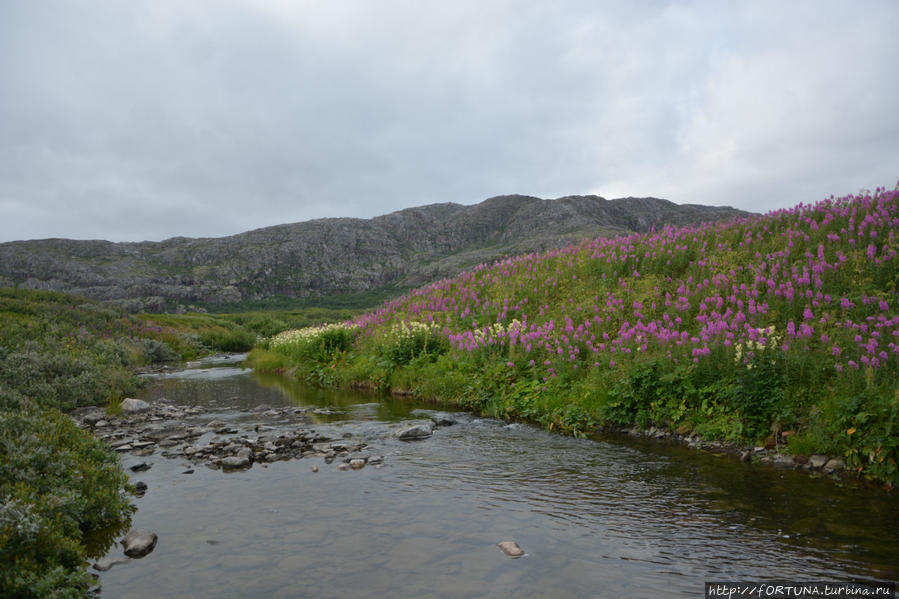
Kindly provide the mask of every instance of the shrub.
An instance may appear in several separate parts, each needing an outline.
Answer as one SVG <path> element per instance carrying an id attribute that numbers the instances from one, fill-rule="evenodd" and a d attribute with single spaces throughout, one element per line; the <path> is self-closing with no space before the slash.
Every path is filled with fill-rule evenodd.
<path id="1" fill-rule="evenodd" d="M 130 525 L 131 506 L 123 492 L 127 479 L 118 464 L 115 454 L 104 444 L 76 426 L 71 419 L 52 408 L 40 408 L 32 401 L 12 391 L 0 387 L 0 528 L 0 586 L 3 596 L 30 598 L 83 596 L 89 579 L 83 565 L 87 557 L 101 555 L 107 551 L 114 537 Z M 85 542 L 90 536 L 94 544 L 89 548 Z"/>

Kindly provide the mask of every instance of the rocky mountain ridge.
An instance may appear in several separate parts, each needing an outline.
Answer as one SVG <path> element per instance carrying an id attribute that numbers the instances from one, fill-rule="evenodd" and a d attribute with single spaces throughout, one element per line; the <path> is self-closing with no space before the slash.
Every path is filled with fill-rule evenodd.
<path id="1" fill-rule="evenodd" d="M 262 228 L 223 238 L 173 238 L 158 242 L 116 242 L 50 239 L 0 243 L 0 285 L 61 291 L 118 303 L 132 310 L 159 311 L 186 303 L 229 304 L 275 297 L 301 298 L 335 296 L 384 289 L 404 289 L 456 274 L 477 264 L 512 255 L 557 248 L 582 239 L 647 231 L 667 225 L 680 225 L 742 217 L 747 213 L 727 207 L 681 205 L 655 198 L 625 198 L 609 200 L 596 196 L 570 196 L 552 200 L 516 195 L 494 197 L 472 206 L 447 203 L 406 209 L 370 219 L 329 218 Z"/>

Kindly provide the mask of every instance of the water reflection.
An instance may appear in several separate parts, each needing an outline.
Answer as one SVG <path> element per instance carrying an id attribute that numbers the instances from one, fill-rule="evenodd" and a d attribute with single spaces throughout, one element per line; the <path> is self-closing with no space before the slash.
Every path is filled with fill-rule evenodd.
<path id="1" fill-rule="evenodd" d="M 459 424 L 438 429 L 429 440 L 402 443 L 392 434 L 401 420 L 422 417 L 421 409 L 434 409 L 410 401 L 349 392 L 313 390 L 280 377 L 243 375 L 199 380 L 167 379 L 157 381 L 146 396 L 201 406 L 213 413 L 256 409 L 259 405 L 305 407 L 316 428 L 363 435 L 371 453 L 385 456 L 385 468 L 343 472 L 312 457 L 231 474 L 201 468 L 186 476 L 181 462 L 158 457 L 143 478 L 151 488 L 138 502 L 135 525 L 156 530 L 161 541 L 152 555 L 103 574 L 104 594 L 110 597 L 299 597 L 482 597 L 486 596 L 571 597 L 696 597 L 706 579 L 803 580 L 894 579 L 899 558 L 899 502 L 881 490 L 840 486 L 793 472 L 775 471 L 680 448 L 629 440 L 576 440 L 529 427 L 456 414 Z M 494 545 L 501 540 L 518 540 L 529 556 L 509 561 Z"/>

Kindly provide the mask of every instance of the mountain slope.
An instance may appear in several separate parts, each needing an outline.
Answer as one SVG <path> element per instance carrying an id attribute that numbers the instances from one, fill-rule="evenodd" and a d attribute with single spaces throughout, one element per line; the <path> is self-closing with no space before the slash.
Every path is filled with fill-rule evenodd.
<path id="1" fill-rule="evenodd" d="M 198 302 L 216 304 L 255 300 L 276 296 L 299 297 L 340 295 L 389 288 L 408 288 L 461 272 L 466 268 L 504 256 L 556 248 L 581 239 L 648 231 L 653 227 L 729 219 L 746 214 L 734 209 L 677 204 L 654 198 L 628 198 L 608 200 L 595 196 L 574 196 L 551 200 L 514 195 L 494 197 L 474 206 L 438 204 L 408 209 L 370 219 L 330 218 L 263 228 L 224 238 L 174 238 L 159 242 L 122 243 L 53 239 L 0 243 L 0 285 L 63 291 L 124 304 L 134 309 L 160 310 L 177 303 Z"/>

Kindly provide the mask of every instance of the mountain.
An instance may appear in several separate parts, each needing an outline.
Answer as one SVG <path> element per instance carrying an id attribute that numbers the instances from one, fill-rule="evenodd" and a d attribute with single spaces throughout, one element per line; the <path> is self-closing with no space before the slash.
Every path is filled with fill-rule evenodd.
<path id="1" fill-rule="evenodd" d="M 513 255 L 561 247 L 584 239 L 648 231 L 652 228 L 729 219 L 747 214 L 734 208 L 676 204 L 657 198 L 626 198 L 607 200 L 597 196 L 570 196 L 552 200 L 516 195 L 494 197 L 472 207 L 449 203 L 412 208 L 369 219 L 329 218 L 262 228 L 223 238 L 173 238 L 159 242 L 115 242 L 53 239 L 0 243 L 0 285 L 61 291 L 120 304 L 131 310 L 158 311 L 189 303 L 216 305 L 262 300 L 279 296 L 291 298 L 331 297 L 366 292 L 395 292 L 453 275 L 478 264 Z"/>

